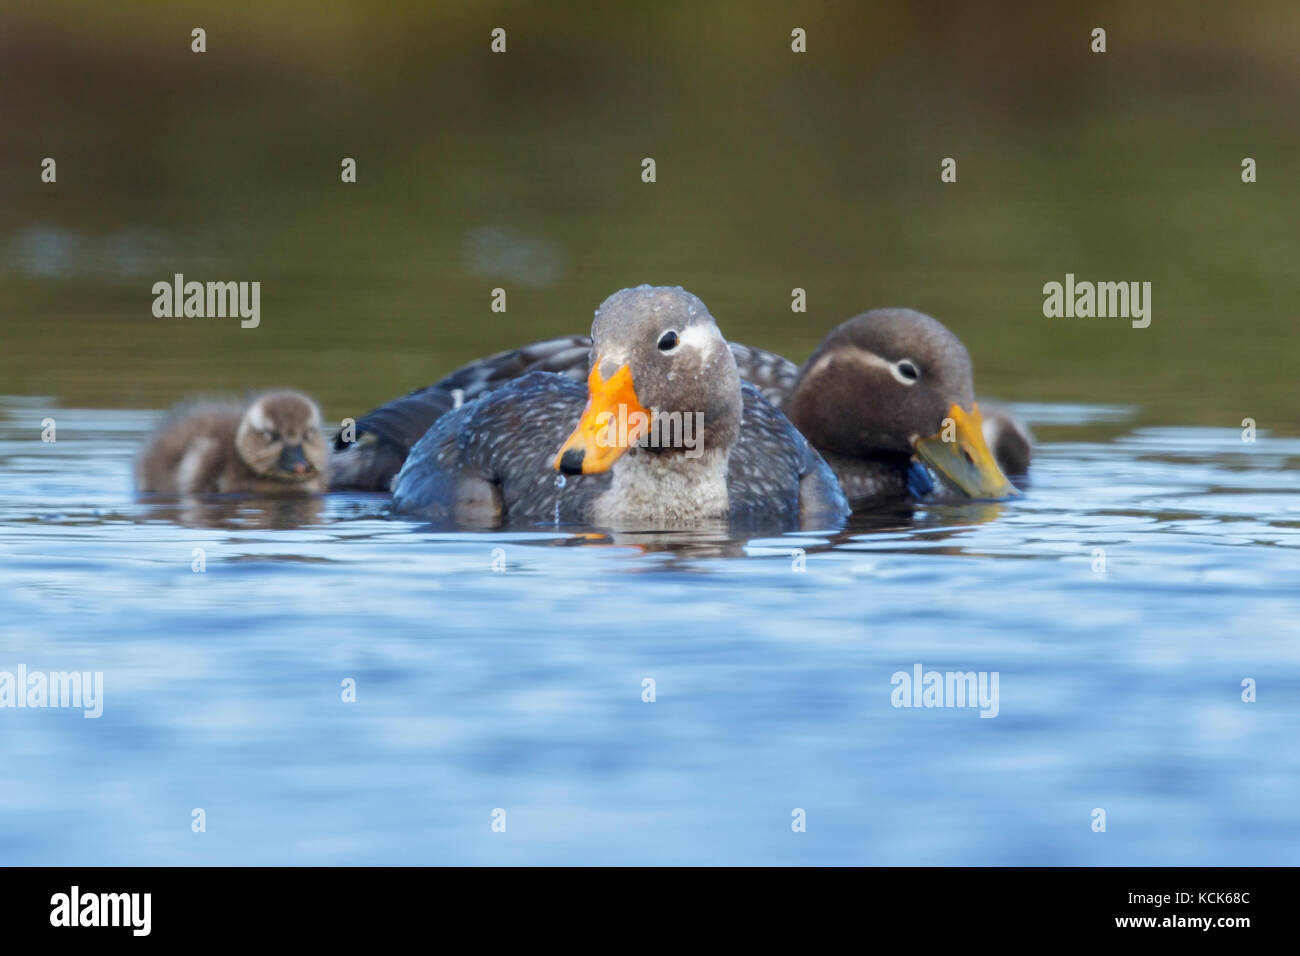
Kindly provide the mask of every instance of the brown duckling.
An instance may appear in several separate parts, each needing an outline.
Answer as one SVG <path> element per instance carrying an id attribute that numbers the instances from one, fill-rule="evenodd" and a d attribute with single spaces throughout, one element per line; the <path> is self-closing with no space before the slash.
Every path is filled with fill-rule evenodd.
<path id="1" fill-rule="evenodd" d="M 329 455 L 317 405 L 302 393 L 285 390 L 260 395 L 244 406 L 226 403 L 202 403 L 178 407 L 148 442 L 137 461 L 135 471 L 137 491 L 188 495 L 214 493 L 321 493 L 327 488 Z"/>

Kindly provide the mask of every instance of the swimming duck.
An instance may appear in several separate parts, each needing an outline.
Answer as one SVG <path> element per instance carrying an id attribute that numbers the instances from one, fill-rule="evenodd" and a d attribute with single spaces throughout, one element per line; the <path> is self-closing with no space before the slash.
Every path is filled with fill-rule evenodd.
<path id="1" fill-rule="evenodd" d="M 956 490 L 972 498 L 995 499 L 1019 494 L 1004 474 L 989 447 L 985 423 L 974 399 L 972 365 L 964 344 L 940 322 L 913 309 L 876 309 L 848 320 L 831 331 L 789 382 L 789 369 L 781 363 L 767 374 L 786 396 L 782 406 L 793 423 L 820 450 L 837 475 L 850 501 L 903 493 L 905 489 L 908 463 L 917 456 Z M 1014 432 L 1007 430 L 1008 417 L 999 415 L 995 429 L 999 444 L 1012 448 Z"/>
<path id="2" fill-rule="evenodd" d="M 742 385 L 733 355 L 709 311 L 697 297 L 679 288 L 641 286 L 613 294 L 595 312 L 586 387 L 564 374 L 533 370 L 442 416 L 415 445 L 393 484 L 394 511 L 458 523 L 548 522 L 634 529 L 690 527 L 709 522 L 789 527 L 839 523 L 849 510 L 832 472 L 802 436 L 753 386 Z"/>
<path id="3" fill-rule="evenodd" d="M 206 402 L 177 408 L 146 445 L 136 463 L 136 486 L 139 491 L 177 494 L 294 492 L 301 493 L 322 493 L 328 485 L 328 448 L 322 432 L 320 411 L 311 399 L 297 391 L 277 391 L 258 396 L 245 405 Z"/>
<path id="4" fill-rule="evenodd" d="M 1003 473 L 1025 475 L 1032 455 L 1030 436 L 1012 417 L 995 409 L 983 418 L 974 402 L 970 356 L 961 341 L 936 319 L 911 309 L 878 309 L 856 316 L 832 330 L 802 367 L 770 351 L 730 342 L 742 379 L 755 385 L 769 402 L 784 410 L 831 465 L 852 502 L 885 496 L 922 495 L 931 489 L 927 474 L 912 461 L 913 453 L 930 463 L 958 492 L 974 497 L 997 498 L 1016 494 Z M 525 346 L 470 363 L 436 383 L 373 410 L 357 422 L 358 443 L 335 442 L 333 488 L 386 491 L 413 444 L 441 414 L 529 371 L 557 372 L 579 380 L 586 374 L 591 339 L 574 335 Z"/>

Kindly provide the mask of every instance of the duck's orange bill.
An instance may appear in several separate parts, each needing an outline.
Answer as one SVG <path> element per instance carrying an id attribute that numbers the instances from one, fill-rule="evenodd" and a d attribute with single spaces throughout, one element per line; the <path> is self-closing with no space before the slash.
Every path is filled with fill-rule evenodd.
<path id="1" fill-rule="evenodd" d="M 641 405 L 636 394 L 629 366 L 623 365 L 607 379 L 602 379 L 599 370 L 601 363 L 599 356 L 592 366 L 588 381 L 589 397 L 579 423 L 554 458 L 553 465 L 557 470 L 569 475 L 601 473 L 605 471 L 648 431 L 651 413 Z"/>
<path id="2" fill-rule="evenodd" d="M 949 484 L 970 498 L 993 499 L 1019 496 L 1018 492 L 1000 469 L 984 438 L 982 417 L 977 404 L 973 403 L 969 413 L 959 405 L 953 404 L 940 432 L 936 435 L 914 439 L 913 445 L 918 456 L 935 470 Z"/>

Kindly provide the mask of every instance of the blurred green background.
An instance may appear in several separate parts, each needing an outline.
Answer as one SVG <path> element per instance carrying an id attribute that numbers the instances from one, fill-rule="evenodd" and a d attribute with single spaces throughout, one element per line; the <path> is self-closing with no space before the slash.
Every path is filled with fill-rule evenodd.
<path id="1" fill-rule="evenodd" d="M 643 282 L 683 285 L 705 299 L 728 337 L 803 358 L 832 325 L 871 306 L 908 305 L 937 315 L 969 344 L 981 393 L 1011 400 L 1138 404 L 1143 421 L 1234 426 L 1249 415 L 1263 428 L 1294 433 L 1300 248 L 1300 4 L 942 5 L 898 3 L 748 4 L 701 2 L 610 6 L 486 3 L 86 3 L 47 1 L 0 10 L 0 392 L 50 395 L 69 405 L 162 407 L 185 395 L 289 384 L 313 392 L 335 420 L 429 381 L 474 356 L 550 336 L 588 330 L 594 307 L 613 290 Z M 260 280 L 262 326 L 244 331 L 234 319 L 155 319 L 151 286 L 179 271 L 196 280 Z M 1153 324 L 1142 331 L 1122 319 L 1044 318 L 1042 285 L 1069 272 L 1081 279 L 1153 282 Z M 1107 29 L 1108 53 L 1090 53 L 1090 29 Z M 489 32 L 507 29 L 508 53 L 489 53 Z M 340 182 L 341 158 L 357 158 L 358 183 Z M 790 313 L 791 288 L 807 289 L 808 313 Z M 43 157 L 57 159 L 58 184 L 39 182 Z M 940 183 L 942 158 L 958 160 L 958 183 Z M 490 289 L 507 289 L 508 312 L 490 312 Z M 807 30 L 808 53 L 790 52 L 791 28 Z M 191 53 L 190 30 L 206 28 L 208 52 Z M 1244 156 L 1258 161 L 1258 183 L 1240 182 Z M 641 159 L 656 158 L 658 182 L 641 182 Z"/>

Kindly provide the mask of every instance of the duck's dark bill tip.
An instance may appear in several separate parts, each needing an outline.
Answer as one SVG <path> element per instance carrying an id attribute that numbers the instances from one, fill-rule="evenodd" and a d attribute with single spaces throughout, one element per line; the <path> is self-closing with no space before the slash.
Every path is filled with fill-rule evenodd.
<path id="1" fill-rule="evenodd" d="M 583 473 L 583 463 L 585 454 L 583 449 L 574 447 L 566 450 L 561 455 L 558 467 L 563 474 L 570 475 L 579 475 Z"/>

